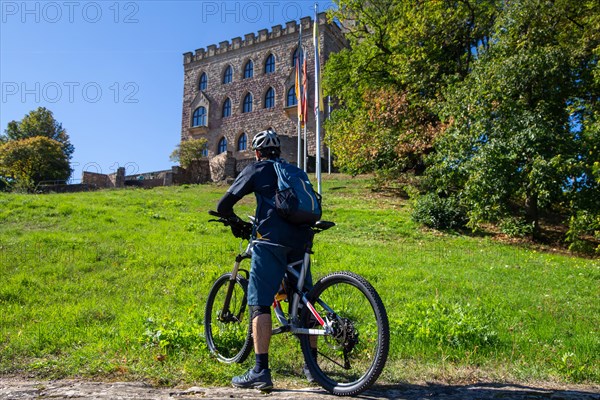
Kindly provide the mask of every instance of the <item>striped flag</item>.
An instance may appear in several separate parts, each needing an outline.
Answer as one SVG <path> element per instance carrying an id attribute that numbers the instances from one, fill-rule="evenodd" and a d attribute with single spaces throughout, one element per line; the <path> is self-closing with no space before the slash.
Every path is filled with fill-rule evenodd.
<path id="1" fill-rule="evenodd" d="M 308 90 L 307 73 L 307 61 L 305 56 L 303 60 L 302 71 L 302 82 L 301 91 L 302 113 L 302 120 L 301 118 L 302 123 L 305 123 L 307 119 L 307 102 L 308 104 L 307 97 Z"/>
<path id="2" fill-rule="evenodd" d="M 303 73 L 306 73 L 302 69 L 304 57 L 302 46 L 302 25 L 300 25 L 299 39 L 297 51 L 297 56 L 295 62 L 296 66 L 296 74 L 295 91 L 297 102 L 297 113 L 299 122 L 302 127 L 305 122 L 305 113 L 303 109 L 303 87 L 302 87 L 305 77 L 303 77 Z"/>

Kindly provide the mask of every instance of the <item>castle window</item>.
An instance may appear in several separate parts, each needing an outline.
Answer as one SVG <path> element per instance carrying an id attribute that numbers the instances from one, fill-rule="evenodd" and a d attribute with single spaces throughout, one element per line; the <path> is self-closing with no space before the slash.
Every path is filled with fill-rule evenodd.
<path id="1" fill-rule="evenodd" d="M 196 109 L 193 114 L 192 125 L 193 127 L 200 126 L 207 126 L 206 121 L 206 108 L 201 106 Z"/>
<path id="2" fill-rule="evenodd" d="M 222 137 L 218 143 L 217 154 L 219 154 L 223 153 L 227 151 L 227 139 L 224 137 Z"/>
<path id="3" fill-rule="evenodd" d="M 204 91 L 207 89 L 207 74 L 203 72 L 200 77 L 199 82 L 199 90 Z"/>
<path id="4" fill-rule="evenodd" d="M 233 70 L 231 66 L 228 66 L 225 71 L 223 77 L 223 84 L 231 83 L 232 82 Z"/>
<path id="5" fill-rule="evenodd" d="M 245 65 L 244 70 L 244 79 L 250 78 L 253 77 L 253 63 L 250 59 Z"/>
<path id="6" fill-rule="evenodd" d="M 204 157 L 208 157 L 208 146 L 209 145 L 205 144 L 202 150 L 201 156 L 202 155 Z"/>
<path id="7" fill-rule="evenodd" d="M 237 147 L 237 151 L 243 151 L 247 149 L 247 137 L 246 133 L 242 133 L 240 137 L 238 138 Z"/>
<path id="8" fill-rule="evenodd" d="M 267 108 L 273 108 L 275 105 L 275 91 L 271 86 L 266 93 L 264 101 L 264 107 Z"/>
<path id="9" fill-rule="evenodd" d="M 265 74 L 267 74 L 275 72 L 275 58 L 273 54 L 270 54 L 267 59 L 265 65 Z"/>
<path id="10" fill-rule="evenodd" d="M 222 115 L 223 118 L 231 116 L 231 101 L 228 97 L 223 104 Z"/>
<path id="11" fill-rule="evenodd" d="M 286 106 L 289 107 L 297 105 L 297 99 L 296 95 L 295 86 L 292 86 L 288 91 L 287 93 Z"/>
<path id="12" fill-rule="evenodd" d="M 243 103 L 243 113 L 247 113 L 252 111 L 252 105 L 253 99 L 251 94 L 249 92 L 245 97 Z"/>

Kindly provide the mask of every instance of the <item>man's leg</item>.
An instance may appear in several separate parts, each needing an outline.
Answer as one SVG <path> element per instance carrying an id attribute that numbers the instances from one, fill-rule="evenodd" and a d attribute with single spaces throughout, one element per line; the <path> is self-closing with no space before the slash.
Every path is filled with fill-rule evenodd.
<path id="1" fill-rule="evenodd" d="M 240 388 L 253 388 L 263 390 L 270 390 L 273 386 L 269 366 L 268 352 L 272 331 L 271 322 L 270 307 L 266 306 L 250 306 L 252 322 L 253 337 L 256 361 L 255 366 L 242 375 L 234 377 L 232 380 L 233 385 Z"/>
<path id="2" fill-rule="evenodd" d="M 256 363 L 254 368 L 255 372 L 259 372 L 265 369 L 269 369 L 268 362 L 268 355 L 270 343 L 270 339 L 272 334 L 272 321 L 269 307 L 264 307 L 258 306 L 253 308 L 252 314 L 253 320 L 252 320 L 253 340 L 256 359 Z"/>
<path id="3" fill-rule="evenodd" d="M 270 370 L 268 366 L 268 353 L 272 331 L 271 312 L 270 306 L 282 280 L 285 271 L 287 247 L 259 243 L 254 246 L 248 290 L 248 303 L 250 307 L 256 363 L 254 367 L 245 374 L 233 378 L 232 383 L 235 387 L 266 389 L 272 388 Z M 269 304 L 266 306 L 259 306 L 255 304 Z"/>

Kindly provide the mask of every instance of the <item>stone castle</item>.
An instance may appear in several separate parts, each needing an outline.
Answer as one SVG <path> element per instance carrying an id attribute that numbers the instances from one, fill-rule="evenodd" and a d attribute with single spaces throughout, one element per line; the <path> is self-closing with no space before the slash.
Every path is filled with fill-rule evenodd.
<path id="1" fill-rule="evenodd" d="M 123 167 L 111 175 L 84 171 L 81 185 L 52 185 L 43 190 L 51 191 L 84 190 L 103 188 L 118 188 L 130 186 L 147 188 L 179 184 L 226 180 L 233 178 L 249 163 L 254 161 L 253 153 L 250 149 L 251 141 L 257 132 L 269 128 L 276 130 L 282 139 L 282 157 L 295 164 L 297 159 L 297 109 L 295 93 L 296 74 L 295 69 L 300 30 L 302 26 L 302 43 L 307 63 L 308 90 L 306 127 L 309 170 L 314 170 L 315 161 L 314 72 L 313 20 L 307 16 L 298 22 L 292 21 L 272 27 L 271 32 L 266 29 L 227 41 L 184 54 L 184 86 L 181 140 L 207 138 L 207 145 L 203 159 L 194 161 L 188 169 L 174 167 L 170 170 L 126 176 Z M 320 39 L 320 65 L 325 65 L 329 56 L 347 46 L 347 42 L 340 28 L 334 23 L 328 23 L 324 12 L 317 15 Z"/>
<path id="2" fill-rule="evenodd" d="M 227 176 L 234 175 L 253 160 L 253 152 L 249 149 L 255 133 L 268 128 L 274 129 L 282 137 L 282 157 L 295 164 L 297 158 L 297 109 L 295 91 L 296 70 L 300 27 L 302 27 L 302 44 L 307 62 L 308 92 L 307 115 L 307 144 L 309 157 L 315 155 L 314 79 L 315 67 L 313 37 L 313 20 L 307 16 L 298 23 L 294 21 L 272 27 L 271 32 L 266 29 L 227 41 L 184 54 L 184 85 L 181 140 L 207 138 L 205 154 L 210 161 L 211 169 L 224 171 Z M 331 53 L 337 52 L 348 45 L 341 30 L 335 23 L 328 23 L 324 12 L 317 15 L 320 40 L 320 65 L 324 65 Z"/>

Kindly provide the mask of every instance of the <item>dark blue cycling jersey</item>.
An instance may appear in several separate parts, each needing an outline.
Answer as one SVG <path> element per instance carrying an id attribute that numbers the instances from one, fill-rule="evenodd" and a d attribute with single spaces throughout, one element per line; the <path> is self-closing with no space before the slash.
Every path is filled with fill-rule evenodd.
<path id="1" fill-rule="evenodd" d="M 255 193 L 257 201 L 255 233 L 256 239 L 303 250 L 305 246 L 312 238 L 312 230 L 308 227 L 300 227 L 290 223 L 280 217 L 274 207 L 274 199 L 277 188 L 277 176 L 272 162 L 264 160 L 247 166 L 238 176 L 227 192 L 236 198 L 232 202 L 219 202 L 218 211 L 225 216 L 232 213 L 233 204 L 243 197 L 251 193 Z"/>

